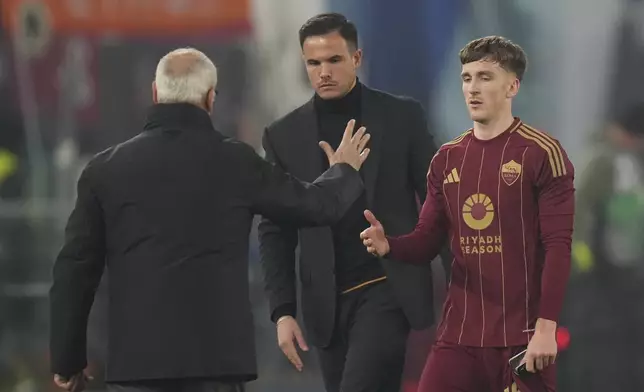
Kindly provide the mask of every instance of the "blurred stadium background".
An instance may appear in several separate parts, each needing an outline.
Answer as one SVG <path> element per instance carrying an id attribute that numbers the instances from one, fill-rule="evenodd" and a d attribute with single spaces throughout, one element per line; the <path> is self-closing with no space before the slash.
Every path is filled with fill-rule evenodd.
<path id="1" fill-rule="evenodd" d="M 323 11 L 340 11 L 357 23 L 366 60 L 360 76 L 370 86 L 413 97 L 423 103 L 429 115 L 430 129 L 442 143 L 471 126 L 460 92 L 458 50 L 471 39 L 488 34 L 503 35 L 522 45 L 529 55 L 529 69 L 515 107 L 520 117 L 560 138 L 577 169 L 580 226 L 574 248 L 574 270 L 562 322 L 571 333 L 570 347 L 559 356 L 560 392 L 644 391 L 644 147 L 644 105 L 644 0 L 91 0 L 0 0 L 0 392 L 54 391 L 47 364 L 48 293 L 51 266 L 62 239 L 62 230 L 75 197 L 75 179 L 90 155 L 136 134 L 142 126 L 156 63 L 164 53 L 179 46 L 194 46 L 210 56 L 218 64 L 220 79 L 214 121 L 221 131 L 253 145 L 261 155 L 260 137 L 264 126 L 312 96 L 300 57 L 297 30 L 307 18 Z M 251 280 L 261 378 L 250 385 L 250 391 L 323 391 L 314 355 L 305 355 L 305 372 L 295 373 L 276 347 L 274 326 L 269 322 L 258 269 L 256 238 L 252 233 Z M 93 390 L 102 391 L 102 366 L 105 349 L 105 294 L 101 288 L 91 317 L 89 355 L 94 376 Z M 432 338 L 432 330 L 412 334 L 404 390 L 413 392 Z M 436 262 L 437 301 L 442 301 L 444 274 Z"/>

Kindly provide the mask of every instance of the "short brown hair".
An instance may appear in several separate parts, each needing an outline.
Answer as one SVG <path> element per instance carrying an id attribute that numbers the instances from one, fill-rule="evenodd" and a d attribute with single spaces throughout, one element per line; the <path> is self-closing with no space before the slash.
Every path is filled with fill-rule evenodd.
<path id="1" fill-rule="evenodd" d="M 344 15 L 337 13 L 323 13 L 315 16 L 306 21 L 299 31 L 299 38 L 301 47 L 303 47 L 305 40 L 310 37 L 324 35 L 334 32 L 338 32 L 347 43 L 354 50 L 358 48 L 358 33 L 355 24 L 347 19 Z"/>
<path id="2" fill-rule="evenodd" d="M 473 62 L 483 60 L 491 61 L 498 64 L 507 71 L 515 73 L 518 79 L 522 80 L 527 67 L 527 57 L 524 51 L 520 46 L 505 38 L 500 36 L 487 36 L 469 42 L 459 53 L 459 57 L 462 65 Z"/>

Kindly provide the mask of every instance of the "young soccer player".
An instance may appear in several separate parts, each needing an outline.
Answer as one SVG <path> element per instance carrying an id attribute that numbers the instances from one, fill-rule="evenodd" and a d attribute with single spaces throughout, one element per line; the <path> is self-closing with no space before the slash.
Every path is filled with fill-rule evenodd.
<path id="1" fill-rule="evenodd" d="M 521 47 L 502 37 L 492 36 L 471 41 L 460 52 L 463 93 L 474 127 L 442 146 L 432 160 L 427 178 L 428 193 L 417 225 L 412 233 L 396 237 L 387 237 L 382 226 L 370 211 L 364 211 L 371 226 L 360 234 L 364 244 L 370 253 L 409 263 L 429 262 L 437 255 L 447 236 L 454 256 L 450 285 L 435 343 L 421 379 L 419 391 L 462 392 L 517 392 L 555 391 L 556 328 L 570 268 L 570 253 L 574 206 L 573 167 L 560 143 L 551 136 L 524 123 L 512 114 L 512 100 L 517 95 L 527 64 L 526 56 Z M 524 360 L 527 372 L 518 375 L 509 364 L 510 358 L 526 349 Z"/>

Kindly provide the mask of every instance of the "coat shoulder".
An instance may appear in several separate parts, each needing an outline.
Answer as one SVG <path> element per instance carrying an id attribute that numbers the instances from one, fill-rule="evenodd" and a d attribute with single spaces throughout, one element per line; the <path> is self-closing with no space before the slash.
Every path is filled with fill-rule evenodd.
<path id="1" fill-rule="evenodd" d="M 381 90 L 368 87 L 364 87 L 366 93 L 373 95 L 372 96 L 376 99 L 382 102 L 382 104 L 386 105 L 390 107 L 402 108 L 409 107 L 413 108 L 416 107 L 422 107 L 421 103 L 417 100 L 409 96 L 395 94 Z"/>

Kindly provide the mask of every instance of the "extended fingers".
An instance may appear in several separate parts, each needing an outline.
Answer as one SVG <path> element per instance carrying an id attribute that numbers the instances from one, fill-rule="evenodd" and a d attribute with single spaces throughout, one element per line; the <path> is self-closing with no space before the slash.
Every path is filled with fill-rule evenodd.
<path id="1" fill-rule="evenodd" d="M 365 134 L 359 139 L 358 140 L 358 152 L 362 152 L 365 148 L 367 144 L 370 139 L 370 134 Z"/>
<path id="2" fill-rule="evenodd" d="M 355 144 L 359 144 L 364 141 L 362 140 L 367 137 L 369 136 L 365 135 L 366 131 L 366 127 L 360 127 L 351 138 L 351 142 Z"/>
<path id="3" fill-rule="evenodd" d="M 287 352 L 285 352 L 285 354 L 289 360 L 299 372 L 303 369 L 303 365 L 302 361 L 297 352 L 294 346 L 292 346 L 292 350 L 290 350 Z"/>
<path id="4" fill-rule="evenodd" d="M 343 142 L 346 142 L 352 140 L 354 127 L 355 127 L 355 121 L 356 120 L 352 119 L 347 123 L 342 139 Z"/>

